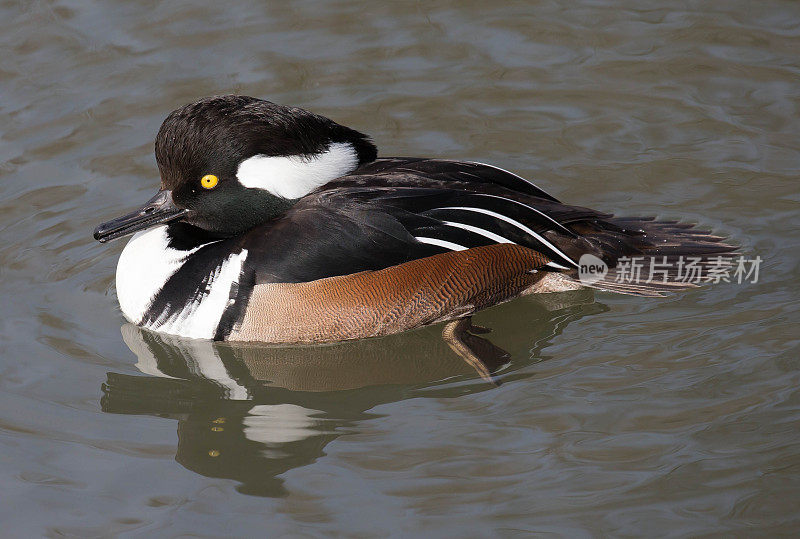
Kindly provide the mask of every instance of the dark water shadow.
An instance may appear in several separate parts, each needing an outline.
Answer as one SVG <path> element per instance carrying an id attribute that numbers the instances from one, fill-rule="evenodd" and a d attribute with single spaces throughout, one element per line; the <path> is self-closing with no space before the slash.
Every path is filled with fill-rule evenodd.
<path id="1" fill-rule="evenodd" d="M 378 416 L 367 412 L 378 405 L 420 396 L 453 397 L 494 389 L 441 340 L 441 325 L 389 337 L 328 345 L 283 347 L 229 344 L 174 338 L 127 325 L 122 327 L 123 339 L 138 359 L 137 368 L 149 377 L 108 372 L 100 404 L 106 413 L 149 415 L 178 420 L 177 463 L 203 476 L 229 478 L 238 481 L 237 491 L 247 494 L 272 497 L 286 495 L 280 473 L 309 464 L 324 455 L 325 445 L 346 433 L 356 431 L 358 422 Z M 497 375 L 505 382 L 533 376 L 526 367 L 544 359 L 541 351 L 573 321 L 608 309 L 595 301 L 589 293 L 550 295 L 546 300 L 519 300 L 481 318 L 481 324 L 504 324 L 502 345 L 510 350 L 530 350 L 529 354 L 516 353 Z"/>

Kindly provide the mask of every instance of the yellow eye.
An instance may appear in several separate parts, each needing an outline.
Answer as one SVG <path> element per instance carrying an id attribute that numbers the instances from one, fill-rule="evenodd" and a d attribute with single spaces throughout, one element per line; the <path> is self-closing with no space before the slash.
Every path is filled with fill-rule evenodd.
<path id="1" fill-rule="evenodd" d="M 217 186 L 219 180 L 217 176 L 210 174 L 201 177 L 201 184 L 203 188 L 208 189 L 212 189 Z"/>

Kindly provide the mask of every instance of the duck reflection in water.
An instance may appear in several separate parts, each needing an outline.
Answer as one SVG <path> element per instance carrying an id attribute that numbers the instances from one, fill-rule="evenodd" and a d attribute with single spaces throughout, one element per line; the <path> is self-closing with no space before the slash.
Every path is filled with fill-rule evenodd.
<path id="1" fill-rule="evenodd" d="M 346 433 L 356 431 L 359 422 L 376 416 L 367 412 L 375 406 L 417 396 L 453 397 L 494 388 L 499 382 L 533 376 L 523 368 L 546 358 L 540 352 L 573 320 L 608 310 L 603 304 L 593 302 L 592 292 L 580 291 L 549 296 L 546 303 L 541 299 L 523 299 L 485 313 L 481 318 L 498 328 L 496 340 L 511 350 L 531 350 L 527 357 L 509 357 L 501 348 L 480 336 L 469 343 L 488 359 L 483 365 L 473 366 L 441 339 L 441 328 L 437 326 L 388 337 L 320 346 L 284 347 L 231 344 L 185 339 L 153 333 L 129 324 L 122 327 L 123 339 L 138 359 L 136 366 L 147 377 L 109 372 L 103 388 L 102 410 L 109 413 L 150 415 L 178 420 L 178 443 L 176 461 L 187 469 L 209 477 L 231 478 L 239 482 L 237 490 L 248 495 L 279 496 L 287 494 L 279 475 L 323 457 L 326 444 Z"/>

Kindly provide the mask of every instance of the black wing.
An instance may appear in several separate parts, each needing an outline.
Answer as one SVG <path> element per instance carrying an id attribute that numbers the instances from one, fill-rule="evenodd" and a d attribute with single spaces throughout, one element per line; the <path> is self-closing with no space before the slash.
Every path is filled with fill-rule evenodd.
<path id="1" fill-rule="evenodd" d="M 692 254 L 707 255 L 730 252 L 735 248 L 721 242 L 722 238 L 694 229 L 689 225 L 643 218 L 619 218 L 590 209 L 563 204 L 523 178 L 488 165 L 428 159 L 387 158 L 362 166 L 351 174 L 333 181 L 302 199 L 283 217 L 254 229 L 244 236 L 242 247 L 249 250 L 247 262 L 253 269 L 256 282 L 303 282 L 321 278 L 383 268 L 451 250 L 460 250 L 496 243 L 515 243 L 538 251 L 550 259 L 547 269 L 576 276 L 580 256 L 590 252 L 615 268 L 618 258 L 643 254 L 673 256 Z"/>
<path id="2" fill-rule="evenodd" d="M 395 187 L 338 187 L 307 196 L 279 219 L 255 228 L 241 238 L 241 247 L 248 250 L 246 265 L 255 271 L 255 282 L 305 282 L 321 278 L 379 269 L 452 250 L 460 250 L 496 243 L 515 243 L 539 251 L 552 260 L 550 269 L 563 270 L 577 267 L 575 260 L 557 245 L 569 239 L 579 243 L 583 240 L 551 217 L 533 207 L 510 198 L 449 188 Z"/>
<path id="3" fill-rule="evenodd" d="M 361 166 L 350 174 L 327 184 L 323 189 L 328 189 L 343 186 L 366 186 L 373 185 L 405 187 L 444 187 L 459 183 L 466 184 L 477 190 L 484 189 L 493 190 L 498 188 L 555 202 L 560 202 L 554 197 L 524 178 L 501 168 L 483 163 L 433 159 L 398 157 L 380 158 Z"/>

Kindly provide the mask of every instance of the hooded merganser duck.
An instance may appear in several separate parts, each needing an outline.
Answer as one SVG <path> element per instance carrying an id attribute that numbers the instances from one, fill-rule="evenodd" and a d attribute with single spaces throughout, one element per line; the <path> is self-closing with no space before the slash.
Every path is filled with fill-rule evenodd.
<path id="1" fill-rule="evenodd" d="M 93 237 L 102 242 L 135 233 L 121 254 L 116 273 L 116 289 L 122 313 L 131 323 L 160 332 L 192 338 L 277 343 L 304 343 L 349 340 L 390 334 L 445 321 L 445 337 L 458 349 L 460 334 L 481 329 L 468 324 L 471 313 L 531 292 L 551 292 L 588 286 L 610 291 L 649 296 L 694 285 L 681 281 L 674 268 L 663 273 L 663 279 L 647 283 L 616 279 L 623 257 L 654 256 L 669 262 L 683 256 L 699 257 L 702 263 L 736 249 L 721 238 L 682 223 L 644 218 L 624 218 L 563 203 L 522 177 L 487 164 L 436 159 L 392 157 L 377 158 L 377 148 L 366 135 L 308 111 L 245 96 L 226 95 L 203 99 L 175 110 L 165 120 L 156 137 L 155 152 L 161 178 L 160 191 L 139 210 L 98 226 Z M 579 279 L 579 260 L 589 254 L 608 266 L 606 275 L 588 283 Z"/>

